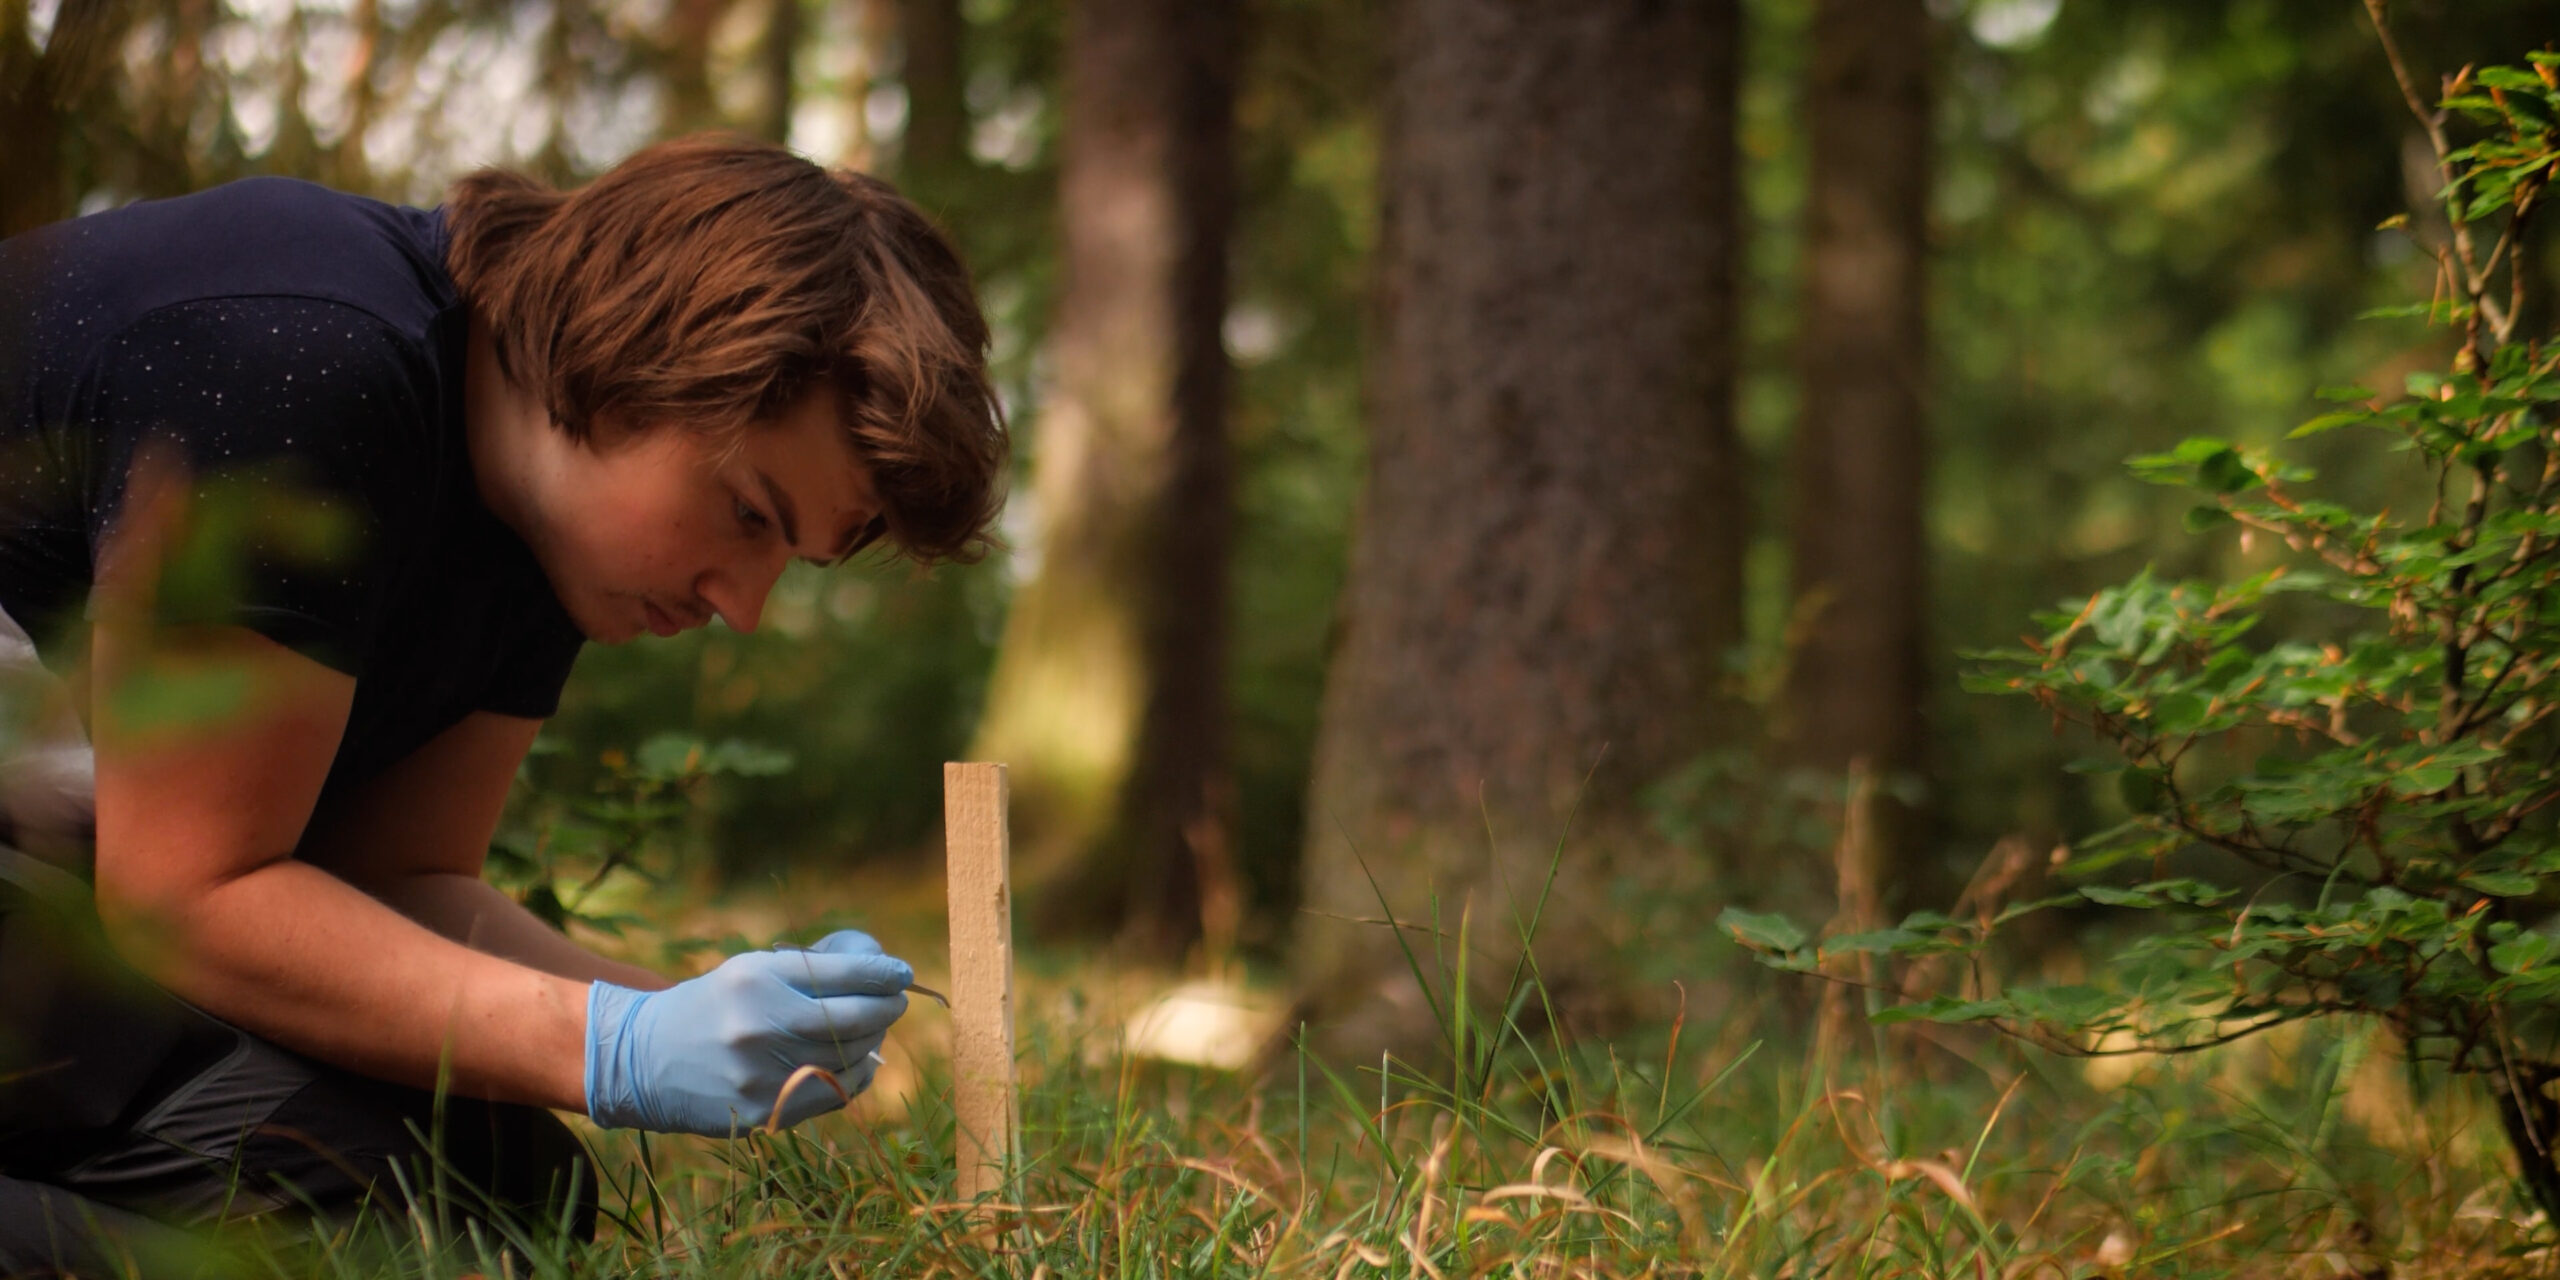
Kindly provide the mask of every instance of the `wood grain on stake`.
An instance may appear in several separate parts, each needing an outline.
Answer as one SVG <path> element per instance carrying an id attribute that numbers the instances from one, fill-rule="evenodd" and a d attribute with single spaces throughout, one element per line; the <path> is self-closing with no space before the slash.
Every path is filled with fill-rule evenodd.
<path id="1" fill-rule="evenodd" d="M 964 1201 L 1000 1192 L 1016 1144 L 1009 877 L 1008 784 L 1003 764 L 950 762 L 945 767 L 947 872 L 951 960 L 955 1113 L 959 1129 L 957 1194 Z"/>

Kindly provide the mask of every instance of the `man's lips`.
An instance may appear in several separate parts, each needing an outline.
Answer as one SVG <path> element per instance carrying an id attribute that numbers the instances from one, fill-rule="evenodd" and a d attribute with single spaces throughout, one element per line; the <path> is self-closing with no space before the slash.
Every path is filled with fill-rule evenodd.
<path id="1" fill-rule="evenodd" d="M 643 600 L 643 604 L 647 626 L 652 633 L 660 637 L 671 637 L 686 629 L 678 620 L 651 602 Z"/>

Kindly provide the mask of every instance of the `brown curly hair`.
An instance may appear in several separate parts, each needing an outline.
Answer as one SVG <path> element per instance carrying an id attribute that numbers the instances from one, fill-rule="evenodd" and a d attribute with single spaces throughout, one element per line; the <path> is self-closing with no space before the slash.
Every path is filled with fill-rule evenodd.
<path id="1" fill-rule="evenodd" d="M 644 430 L 675 422 L 738 440 L 749 425 L 776 417 L 808 387 L 827 384 L 844 399 L 840 416 L 884 506 L 873 530 L 918 563 L 979 560 L 992 546 L 1009 451 L 1006 421 L 985 369 L 989 334 L 966 268 L 940 230 L 884 180 L 845 170 L 828 170 L 781 147 L 735 136 L 702 134 L 642 149 L 584 188 L 564 193 L 506 169 L 482 169 L 453 184 L 446 205 L 448 271 L 494 335 L 499 369 L 540 396 L 556 426 L 577 440 L 593 440 L 602 414 Z"/>

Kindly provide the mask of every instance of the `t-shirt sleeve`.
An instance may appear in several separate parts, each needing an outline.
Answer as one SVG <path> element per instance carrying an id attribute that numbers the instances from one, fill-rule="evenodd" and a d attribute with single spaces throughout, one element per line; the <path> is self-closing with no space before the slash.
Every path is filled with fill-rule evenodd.
<path id="1" fill-rule="evenodd" d="M 437 451 L 431 370 L 415 343 L 359 308 L 310 298 L 264 297 L 193 302 L 156 310 L 107 340 L 79 398 L 95 454 L 86 460 L 92 562 L 104 552 L 141 466 L 184 478 L 186 533 L 163 558 L 155 607 L 165 622 L 244 626 L 349 675 L 361 676 L 381 621 L 395 557 L 411 547 L 433 509 Z"/>

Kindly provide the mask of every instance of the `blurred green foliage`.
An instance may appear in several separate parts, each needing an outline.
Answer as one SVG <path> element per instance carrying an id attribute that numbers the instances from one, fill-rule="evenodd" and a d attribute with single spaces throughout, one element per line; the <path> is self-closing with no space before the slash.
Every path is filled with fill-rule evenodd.
<path id="1" fill-rule="evenodd" d="M 519 770 L 519 782 L 529 782 L 509 819 L 493 835 L 484 872 L 492 884 L 510 893 L 535 916 L 558 929 L 573 923 L 617 936 L 639 918 L 599 907 L 597 893 L 618 875 L 663 885 L 678 869 L 673 836 L 702 809 L 715 780 L 766 778 L 788 773 L 794 762 L 788 753 L 732 739 L 710 744 L 684 734 L 660 733 L 630 751 L 606 750 L 595 760 L 602 774 L 582 796 L 539 785 L 544 764 L 563 754 L 556 742 L 540 741 Z"/>

